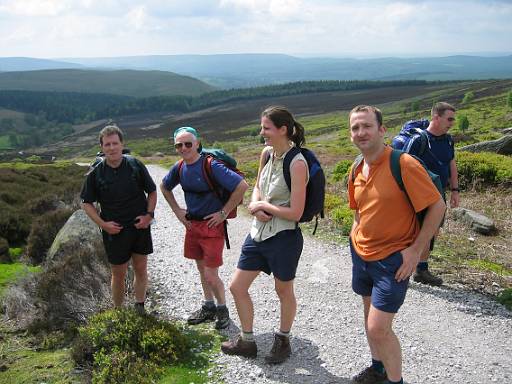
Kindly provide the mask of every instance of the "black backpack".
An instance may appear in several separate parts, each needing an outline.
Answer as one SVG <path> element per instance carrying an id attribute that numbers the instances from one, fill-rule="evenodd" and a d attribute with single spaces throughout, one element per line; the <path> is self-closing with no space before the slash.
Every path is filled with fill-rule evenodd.
<path id="1" fill-rule="evenodd" d="M 304 148 L 292 147 L 287 153 L 283 161 L 283 172 L 285 180 L 289 190 L 291 191 L 291 183 L 290 166 L 291 162 L 296 155 L 300 153 L 303 155 L 307 163 L 309 171 L 309 180 L 306 189 L 306 197 L 304 210 L 299 222 L 310 222 L 315 218 L 316 220 L 313 235 L 315 234 L 318 224 L 318 217 L 324 218 L 325 184 L 326 182 L 325 175 L 320 163 L 315 155 L 311 150 Z M 270 155 L 267 151 L 268 156 L 264 163 L 267 163 L 270 159 Z"/>

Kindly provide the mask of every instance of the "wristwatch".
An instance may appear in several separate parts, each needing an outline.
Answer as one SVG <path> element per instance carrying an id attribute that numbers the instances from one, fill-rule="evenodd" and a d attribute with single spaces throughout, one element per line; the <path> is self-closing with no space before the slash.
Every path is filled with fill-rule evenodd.
<path id="1" fill-rule="evenodd" d="M 227 215 L 225 211 L 223 210 L 225 209 L 221 209 L 219 212 L 223 220 L 225 220 L 227 217 Z"/>
<path id="2" fill-rule="evenodd" d="M 460 192 L 460 190 L 457 186 L 457 188 L 451 188 L 451 191 L 454 192 Z"/>
<path id="3" fill-rule="evenodd" d="M 151 212 L 149 211 L 145 213 L 148 215 L 150 215 L 151 218 L 154 218 L 154 213 L 152 210 Z"/>

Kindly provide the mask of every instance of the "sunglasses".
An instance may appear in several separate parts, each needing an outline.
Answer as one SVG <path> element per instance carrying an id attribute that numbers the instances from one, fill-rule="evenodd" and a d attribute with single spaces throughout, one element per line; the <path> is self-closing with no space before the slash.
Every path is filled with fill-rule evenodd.
<path id="1" fill-rule="evenodd" d="M 174 148 L 177 149 L 177 150 L 182 148 L 183 146 L 183 145 L 187 148 L 192 148 L 193 144 L 192 142 L 185 142 L 183 143 L 179 142 L 174 144 Z"/>

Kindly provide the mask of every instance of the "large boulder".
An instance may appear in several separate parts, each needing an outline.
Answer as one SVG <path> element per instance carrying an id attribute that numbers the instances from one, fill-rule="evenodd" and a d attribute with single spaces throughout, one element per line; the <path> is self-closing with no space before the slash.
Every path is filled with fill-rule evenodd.
<path id="1" fill-rule="evenodd" d="M 62 261 L 68 255 L 78 248 L 91 254 L 98 254 L 104 256 L 104 250 L 101 233 L 98 226 L 92 221 L 81 208 L 72 214 L 65 224 L 57 234 L 47 254 L 45 262 L 47 267 L 51 266 Z"/>
<path id="2" fill-rule="evenodd" d="M 466 224 L 472 229 L 477 232 L 486 235 L 490 235 L 494 234 L 497 230 L 493 221 L 489 218 L 481 214 L 471 210 L 459 207 L 452 210 L 452 214 L 455 220 L 459 220 Z"/>
<path id="3" fill-rule="evenodd" d="M 78 210 L 72 215 L 56 237 L 42 271 L 23 280 L 9 289 L 4 300 L 4 310 L 8 318 L 16 321 L 20 328 L 33 327 L 48 329 L 62 329 L 68 324 L 75 324 L 83 322 L 91 315 L 110 304 L 110 270 L 101 239 L 101 235 L 97 227 L 87 216 L 83 210 Z"/>
<path id="4" fill-rule="evenodd" d="M 491 152 L 504 155 L 512 155 L 512 135 L 505 135 L 499 139 L 477 143 L 458 148 L 462 151 L 477 152 Z"/>

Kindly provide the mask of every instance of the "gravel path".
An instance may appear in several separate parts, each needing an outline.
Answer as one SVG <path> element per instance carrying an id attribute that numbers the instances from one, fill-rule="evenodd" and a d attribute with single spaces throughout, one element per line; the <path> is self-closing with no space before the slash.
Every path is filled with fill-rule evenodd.
<path id="1" fill-rule="evenodd" d="M 292 357 L 282 365 L 270 366 L 264 363 L 263 356 L 270 348 L 279 316 L 278 300 L 273 289 L 273 279 L 262 273 L 251 289 L 255 308 L 255 333 L 260 353 L 257 359 L 251 360 L 219 354 L 216 360 L 221 370 L 223 380 L 228 384 L 259 383 L 350 383 L 349 378 L 367 365 L 370 357 L 364 333 L 362 318 L 362 301 L 351 291 L 351 264 L 348 246 L 325 243 L 305 234 L 305 244 L 296 279 L 296 293 L 298 301 L 298 311 L 292 332 Z M 406 300 L 395 321 L 395 330 L 402 344 L 404 359 L 404 377 L 407 383 L 512 383 L 512 315 L 500 305 L 484 296 L 465 291 L 458 287 L 433 288 L 411 283 Z M 155 253 L 149 259 L 149 269 L 152 297 L 158 304 L 164 315 L 185 319 L 190 312 L 198 308 L 202 293 L 194 263 L 182 257 L 184 228 L 177 220 L 160 193 L 153 233 Z M 227 286 L 237 263 L 241 245 L 250 228 L 250 217 L 242 215 L 238 219 L 230 220 L 229 231 L 232 250 L 225 250 L 221 275 Z M 224 334 L 231 336 L 239 332 L 239 323 L 232 298 L 228 293 L 228 306 L 234 321 Z M 156 166 L 148 166 L 153 178 L 158 185 L 167 170 Z"/>

